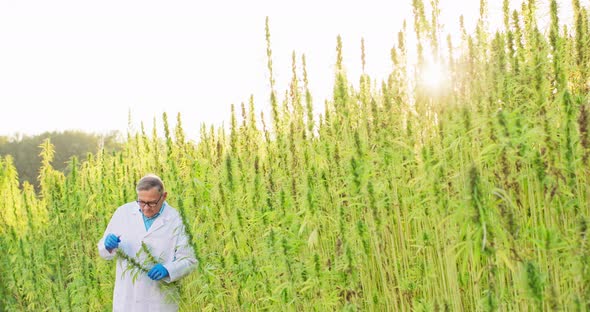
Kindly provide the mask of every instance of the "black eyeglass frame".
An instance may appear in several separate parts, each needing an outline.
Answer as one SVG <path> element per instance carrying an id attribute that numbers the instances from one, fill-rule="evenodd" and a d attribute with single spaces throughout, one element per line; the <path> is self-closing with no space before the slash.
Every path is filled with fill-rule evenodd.
<path id="1" fill-rule="evenodd" d="M 155 202 L 144 202 L 146 201 L 136 200 L 136 201 L 140 207 L 144 207 L 146 205 L 151 208 L 153 208 L 157 206 L 162 198 L 164 194 L 165 193 L 162 193 L 159 199 Z"/>

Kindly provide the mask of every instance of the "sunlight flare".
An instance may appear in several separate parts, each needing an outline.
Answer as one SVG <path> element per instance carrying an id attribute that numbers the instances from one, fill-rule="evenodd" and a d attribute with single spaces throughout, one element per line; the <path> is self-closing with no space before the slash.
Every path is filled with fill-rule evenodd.
<path id="1" fill-rule="evenodd" d="M 430 62 L 424 66 L 420 76 L 420 80 L 423 87 L 430 91 L 437 91 L 443 89 L 447 82 L 449 73 L 442 64 L 434 62 Z"/>

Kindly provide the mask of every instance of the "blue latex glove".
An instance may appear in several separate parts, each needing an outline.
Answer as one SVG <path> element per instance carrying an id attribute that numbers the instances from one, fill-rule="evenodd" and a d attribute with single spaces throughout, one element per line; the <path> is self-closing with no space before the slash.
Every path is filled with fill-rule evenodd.
<path id="1" fill-rule="evenodd" d="M 105 248 L 110 251 L 116 248 L 118 248 L 119 243 L 121 242 L 120 238 L 111 233 L 109 233 L 105 239 L 104 242 Z"/>
<path id="2" fill-rule="evenodd" d="M 157 281 L 170 275 L 169 274 L 169 273 L 165 267 L 161 264 L 157 264 L 148 272 L 148 276 L 153 280 Z"/>

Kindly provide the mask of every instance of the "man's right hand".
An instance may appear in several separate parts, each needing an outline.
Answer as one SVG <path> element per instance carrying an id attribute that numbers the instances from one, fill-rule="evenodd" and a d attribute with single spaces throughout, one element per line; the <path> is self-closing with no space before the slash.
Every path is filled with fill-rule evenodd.
<path id="1" fill-rule="evenodd" d="M 115 235 L 111 233 L 109 233 L 105 239 L 104 242 L 105 247 L 110 253 L 113 249 L 118 248 L 119 243 L 121 242 L 120 238 Z"/>

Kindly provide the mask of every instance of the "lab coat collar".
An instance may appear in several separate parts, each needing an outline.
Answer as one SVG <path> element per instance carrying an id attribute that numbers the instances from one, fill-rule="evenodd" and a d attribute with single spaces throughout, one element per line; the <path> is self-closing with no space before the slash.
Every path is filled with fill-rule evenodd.
<path id="1" fill-rule="evenodd" d="M 139 204 L 136 202 L 135 202 L 132 210 L 132 214 L 135 215 L 139 215 L 137 214 L 141 215 Z"/>
<path id="2" fill-rule="evenodd" d="M 165 225 L 169 220 L 170 217 L 169 212 L 169 207 L 166 208 L 154 221 L 154 222 L 149 229 L 146 234 L 146 236 L 147 236 L 154 232 Z M 164 202 L 164 205 L 168 206 L 167 202 Z"/>
<path id="3" fill-rule="evenodd" d="M 164 210 L 154 221 L 154 222 L 146 233 L 145 236 L 147 236 L 158 229 L 163 226 L 169 221 L 170 217 L 169 210 L 171 209 L 164 209 Z M 136 202 L 135 204 L 135 208 L 131 211 L 133 215 L 137 215 L 142 227 L 144 227 L 144 225 L 141 211 L 139 206 Z M 164 202 L 164 205 L 169 206 L 167 202 Z"/>

